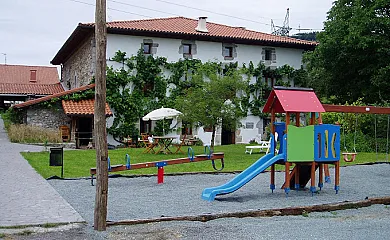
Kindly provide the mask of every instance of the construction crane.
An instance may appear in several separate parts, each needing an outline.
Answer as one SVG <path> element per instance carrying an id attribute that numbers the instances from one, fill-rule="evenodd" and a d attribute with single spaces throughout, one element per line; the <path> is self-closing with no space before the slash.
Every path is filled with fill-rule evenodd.
<path id="1" fill-rule="evenodd" d="M 283 26 L 276 26 L 271 18 L 271 31 L 273 35 L 285 36 L 289 36 L 289 33 L 292 28 L 290 28 L 289 23 L 289 8 L 287 8 L 287 12 L 283 23 Z"/>

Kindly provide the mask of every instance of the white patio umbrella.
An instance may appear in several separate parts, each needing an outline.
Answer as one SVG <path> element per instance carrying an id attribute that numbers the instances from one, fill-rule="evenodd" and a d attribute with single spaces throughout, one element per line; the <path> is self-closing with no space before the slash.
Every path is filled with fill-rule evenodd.
<path id="1" fill-rule="evenodd" d="M 146 121 L 153 120 L 153 121 L 157 120 L 172 119 L 182 114 L 181 112 L 171 108 L 167 108 L 161 107 L 161 108 L 154 110 L 143 117 L 142 120 Z M 163 133 L 165 136 L 165 132 L 163 127 Z"/>

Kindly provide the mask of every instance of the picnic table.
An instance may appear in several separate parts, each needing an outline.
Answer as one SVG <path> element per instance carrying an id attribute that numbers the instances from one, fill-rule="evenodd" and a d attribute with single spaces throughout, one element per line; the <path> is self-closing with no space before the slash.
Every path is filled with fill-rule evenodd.
<path id="1" fill-rule="evenodd" d="M 161 136 L 154 136 L 153 139 L 155 142 L 156 143 L 155 146 L 156 147 L 158 148 L 155 154 L 161 153 L 168 154 L 172 153 L 172 152 L 169 148 L 172 143 L 172 141 L 177 137 Z"/>

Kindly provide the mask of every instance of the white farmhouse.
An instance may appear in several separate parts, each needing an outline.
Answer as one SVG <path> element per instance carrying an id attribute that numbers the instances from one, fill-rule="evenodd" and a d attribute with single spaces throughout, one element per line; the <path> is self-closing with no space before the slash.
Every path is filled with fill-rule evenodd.
<path id="1" fill-rule="evenodd" d="M 272 68 L 282 66 L 286 64 L 296 69 L 301 68 L 302 62 L 302 53 L 306 50 L 311 50 L 316 46 L 316 42 L 295 39 L 288 37 L 279 36 L 248 30 L 242 27 L 235 27 L 207 22 L 205 16 L 196 20 L 183 17 L 172 17 L 155 19 L 107 22 L 107 65 L 116 67 L 115 62 L 109 60 L 119 50 L 127 53 L 127 56 L 135 55 L 142 46 L 144 53 L 167 58 L 167 62 L 173 62 L 183 58 L 198 59 L 204 62 L 208 61 L 229 62 L 238 62 L 240 67 L 243 63 L 249 64 L 251 60 L 255 65 L 261 61 Z M 77 88 L 89 84 L 94 75 L 96 58 L 95 53 L 94 23 L 80 23 L 55 56 L 51 62 L 55 65 L 61 65 L 61 80 L 64 87 L 68 89 Z M 240 142 L 248 142 L 264 132 L 265 122 L 260 118 L 249 113 L 248 117 L 242 120 L 243 127 L 234 132 L 223 136 L 224 132 L 220 129 L 217 133 L 215 145 Z M 211 133 L 204 132 L 203 128 L 192 131 L 192 135 L 198 135 L 205 144 L 209 144 L 211 139 Z M 109 137 L 109 143 L 114 145 L 113 139 Z M 141 132 L 146 128 L 140 123 Z"/>

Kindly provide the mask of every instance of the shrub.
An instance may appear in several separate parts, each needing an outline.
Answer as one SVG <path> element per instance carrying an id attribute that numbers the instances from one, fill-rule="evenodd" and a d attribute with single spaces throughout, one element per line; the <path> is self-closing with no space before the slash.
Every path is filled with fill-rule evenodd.
<path id="1" fill-rule="evenodd" d="M 23 124 L 16 124 L 18 125 L 10 124 L 8 130 L 8 135 L 11 142 L 24 143 L 46 143 L 44 142 L 57 143 L 62 142 L 61 135 L 60 137 L 60 132 L 55 130 L 42 128 L 41 127 L 25 125 Z"/>

